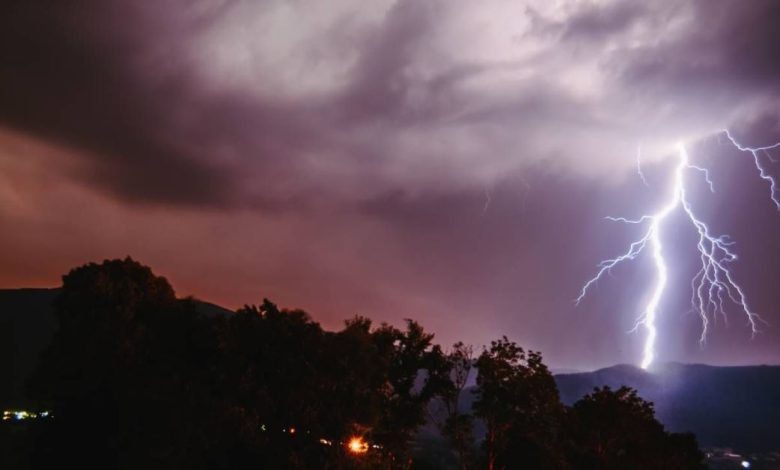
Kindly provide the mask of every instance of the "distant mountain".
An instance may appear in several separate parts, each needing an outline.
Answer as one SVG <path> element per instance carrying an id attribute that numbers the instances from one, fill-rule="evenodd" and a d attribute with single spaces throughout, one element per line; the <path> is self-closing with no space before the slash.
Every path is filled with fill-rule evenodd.
<path id="1" fill-rule="evenodd" d="M 195 305 L 195 309 L 199 314 L 204 315 L 208 317 L 214 317 L 223 316 L 231 314 L 236 312 L 233 311 L 212 303 L 196 299 L 194 299 Z"/>
<path id="2" fill-rule="evenodd" d="M 780 366 L 752 366 L 730 367 L 669 363 L 660 365 L 652 373 L 630 365 L 618 365 L 590 372 L 554 374 L 562 401 L 569 406 L 597 387 L 607 386 L 616 389 L 623 385 L 636 389 L 642 398 L 654 403 L 657 417 L 670 432 L 694 432 L 701 447 L 711 448 L 718 447 L 734 449 L 744 453 L 780 451 Z M 459 408 L 467 412 L 473 406 L 475 386 L 470 386 L 461 397 Z M 484 433 L 484 428 L 477 422 L 476 432 L 479 437 Z M 437 433 L 436 428 L 430 425 L 424 430 L 429 434 Z M 442 410 L 433 410 L 432 415 L 440 419 Z"/>
<path id="3" fill-rule="evenodd" d="M 58 322 L 54 313 L 53 304 L 60 290 L 52 287 L 52 289 L 0 289 L 0 368 L 4 377 L 11 380 L 0 380 L 0 405 L 10 406 L 24 400 L 24 383 L 37 365 L 39 356 L 50 343 L 58 326 Z M 196 309 L 201 315 L 214 316 L 230 314 L 232 311 L 211 303 L 195 300 Z"/>
<path id="4" fill-rule="evenodd" d="M 689 431 L 695 434 L 703 447 L 728 447 L 747 452 L 766 452 L 780 449 L 780 366 L 757 366 L 723 367 L 670 363 L 661 365 L 651 373 L 630 365 L 620 365 L 585 373 L 555 375 L 562 400 L 567 404 L 571 404 L 598 386 L 606 385 L 615 388 L 625 385 L 635 388 L 644 399 L 654 402 L 657 416 L 669 430 L 678 432 Z"/>
<path id="5" fill-rule="evenodd" d="M 0 404 L 13 403 L 24 396 L 24 382 L 37 365 L 38 356 L 49 344 L 58 325 L 52 307 L 54 300 L 59 293 L 59 289 L 19 289 L 9 290 L 1 289 L 0 294 L 0 365 L 7 380 L 0 381 Z"/>

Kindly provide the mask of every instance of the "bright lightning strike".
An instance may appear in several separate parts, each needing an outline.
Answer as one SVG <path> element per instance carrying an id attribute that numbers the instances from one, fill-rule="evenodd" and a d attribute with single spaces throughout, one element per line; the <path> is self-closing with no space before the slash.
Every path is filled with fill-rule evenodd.
<path id="1" fill-rule="evenodd" d="M 614 258 L 599 262 L 597 274 L 584 284 L 576 301 L 578 305 L 592 286 L 614 267 L 621 262 L 635 259 L 649 245 L 655 267 L 656 275 L 652 294 L 632 331 L 642 327 L 646 330 L 646 336 L 641 367 L 646 370 L 652 363 L 656 355 L 655 348 L 657 333 L 655 321 L 658 314 L 658 308 L 668 281 L 668 265 L 664 257 L 661 233 L 669 215 L 678 209 L 682 209 L 699 236 L 697 244 L 701 267 L 691 282 L 692 293 L 691 305 L 702 321 L 701 343 L 705 343 L 710 319 L 712 315 L 721 315 L 725 321 L 726 315 L 724 305 L 728 302 L 735 304 L 745 315 L 753 335 L 758 332 L 758 323 L 763 322 L 758 314 L 750 309 L 744 290 L 734 279 L 728 265 L 738 258 L 731 248 L 733 244 L 727 235 L 714 236 L 707 225 L 697 217 L 687 197 L 685 182 L 686 171 L 691 170 L 701 174 L 714 193 L 714 186 L 707 169 L 691 164 L 684 144 L 678 144 L 677 149 L 678 162 L 673 173 L 673 188 L 669 198 L 658 212 L 635 219 L 619 217 L 606 217 L 610 220 L 630 224 L 647 224 L 647 229 L 641 238 L 631 243 L 626 252 Z M 769 146 L 753 148 L 740 145 L 727 130 L 722 131 L 734 146 L 741 151 L 751 153 L 760 177 L 770 183 L 770 197 L 780 211 L 780 198 L 775 178 L 767 172 L 761 155 L 774 162 L 769 150 L 780 148 L 780 142 Z M 637 154 L 637 170 L 644 183 L 644 176 L 641 171 Z"/>

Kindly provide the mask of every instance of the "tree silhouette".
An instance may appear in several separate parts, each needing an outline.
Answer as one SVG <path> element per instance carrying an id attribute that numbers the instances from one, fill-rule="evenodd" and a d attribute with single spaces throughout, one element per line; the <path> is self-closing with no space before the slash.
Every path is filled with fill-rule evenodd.
<path id="1" fill-rule="evenodd" d="M 537 468 L 555 466 L 560 457 L 556 452 L 563 409 L 554 380 L 543 361 L 540 353 L 533 351 L 526 352 L 515 343 L 505 338 L 491 342 L 490 348 L 483 351 L 476 363 L 479 373 L 477 379 L 477 399 L 474 405 L 475 415 L 483 420 L 486 427 L 485 450 L 488 469 L 517 468 L 521 466 L 530 466 Z"/>
<path id="2" fill-rule="evenodd" d="M 433 335 L 425 332 L 421 325 L 412 320 L 406 320 L 406 331 L 400 330 L 388 325 L 383 325 L 373 333 L 375 344 L 379 352 L 378 365 L 387 371 L 387 379 L 381 390 L 380 416 L 373 435 L 388 451 L 396 467 L 404 468 L 410 465 L 409 444 L 415 430 L 425 422 L 426 408 L 431 399 L 440 394 L 449 384 L 442 380 L 446 378 L 446 361 L 440 347 L 432 344 Z"/>
<path id="3" fill-rule="evenodd" d="M 457 456 L 459 465 L 462 470 L 470 467 L 473 458 L 472 453 L 474 445 L 474 421 L 472 415 L 461 410 L 461 403 L 467 383 L 474 365 L 473 348 L 461 342 L 456 342 L 446 357 L 447 377 L 443 382 L 440 400 L 443 408 L 443 419 L 438 419 L 437 424 L 441 432 L 453 448 Z M 437 420 L 434 416 L 432 420 Z"/>
<path id="4" fill-rule="evenodd" d="M 472 349 L 457 342 L 446 355 L 419 323 L 407 319 L 403 330 L 386 324 L 375 327 L 367 317 L 353 317 L 340 331 L 327 332 L 304 311 L 279 308 L 268 299 L 226 315 L 201 315 L 196 299 L 177 299 L 171 284 L 131 258 L 78 267 L 63 277 L 63 286 L 55 305 L 59 328 L 30 383 L 30 394 L 42 407 L 53 411 L 56 418 L 32 427 L 27 441 L 16 436 L 14 446 L 32 455 L 31 466 L 45 468 L 75 463 L 81 468 L 180 468 L 205 469 L 308 468 L 341 469 L 425 467 L 425 461 L 414 459 L 411 445 L 434 399 L 445 408 L 439 427 L 452 448 L 441 455 L 457 455 L 461 468 L 701 468 L 702 456 L 692 435 L 666 433 L 654 416 L 653 408 L 631 389 L 597 389 L 568 409 L 561 404 L 556 385 L 539 352 L 526 351 L 505 337 L 491 343 L 474 362 Z M 472 366 L 478 370 L 473 416 L 460 407 Z M 485 425 L 484 466 L 472 452 L 475 429 Z"/>
<path id="5" fill-rule="evenodd" d="M 207 325 L 200 321 L 189 301 L 177 301 L 172 288 L 164 278 L 153 275 L 150 269 L 128 258 L 79 267 L 63 277 L 63 289 L 55 305 L 60 327 L 31 382 L 32 394 L 57 412 L 48 435 L 41 439 L 38 455 L 44 465 L 49 457 L 55 462 L 69 458 L 96 465 L 133 468 L 144 462 L 175 462 L 178 457 L 171 450 L 185 446 L 193 423 L 190 401 L 196 401 L 205 389 L 195 382 L 208 369 L 213 337 Z"/>
<path id="6" fill-rule="evenodd" d="M 574 445 L 570 452 L 570 459 L 577 468 L 608 469 L 689 469 L 704 468 L 703 457 L 697 446 L 695 438 L 689 434 L 670 434 L 665 432 L 661 423 L 655 419 L 653 405 L 638 396 L 636 391 L 626 386 L 614 391 L 608 387 L 598 388 L 574 404 L 569 413 L 570 444 Z"/>

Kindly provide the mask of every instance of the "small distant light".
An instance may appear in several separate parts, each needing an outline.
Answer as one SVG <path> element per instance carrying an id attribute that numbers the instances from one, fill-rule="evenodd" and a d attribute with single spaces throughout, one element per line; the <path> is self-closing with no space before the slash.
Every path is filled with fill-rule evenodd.
<path id="1" fill-rule="evenodd" d="M 741 463 L 741 466 L 744 468 L 750 468 L 751 466 L 750 462 L 748 461 L 744 461 L 744 459 Z"/>
<path id="2" fill-rule="evenodd" d="M 324 445 L 331 446 L 333 442 L 326 439 L 322 438 L 318 440 L 320 441 L 319 442 Z"/>
<path id="3" fill-rule="evenodd" d="M 260 427 L 262 431 L 266 431 L 266 427 L 265 424 L 262 424 Z"/>
<path id="4" fill-rule="evenodd" d="M 44 411 L 38 412 L 22 410 L 3 410 L 3 416 L 2 418 L 4 421 L 9 420 L 16 420 L 18 421 L 32 419 L 44 418 L 48 417 L 51 418 L 54 416 L 48 411 Z"/>
<path id="5" fill-rule="evenodd" d="M 362 454 L 368 452 L 369 445 L 360 437 L 352 437 L 348 443 L 348 448 L 350 452 L 357 454 Z"/>
<path id="6" fill-rule="evenodd" d="M 294 428 L 290 428 L 289 431 L 290 434 L 294 434 L 296 433 L 296 429 Z"/>

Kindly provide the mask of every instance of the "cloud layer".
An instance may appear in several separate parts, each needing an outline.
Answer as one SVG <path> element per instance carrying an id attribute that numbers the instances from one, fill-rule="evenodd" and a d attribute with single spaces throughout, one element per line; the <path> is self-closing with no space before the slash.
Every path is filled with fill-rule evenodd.
<path id="1" fill-rule="evenodd" d="M 570 300 L 596 260 L 615 252 L 630 234 L 599 222 L 605 214 L 643 211 L 660 201 L 668 155 L 677 140 L 698 144 L 695 156 L 718 167 L 724 160 L 748 163 L 745 156 L 717 144 L 716 131 L 729 126 L 743 141 L 756 145 L 780 140 L 780 63 L 774 50 L 779 41 L 780 6 L 774 1 L 689 0 L 684 2 L 407 0 L 310 2 L 301 0 L 121 2 L 84 0 L 67 5 L 11 0 L 0 10 L 0 116 L 1 220 L 12 229 L 3 234 L 0 277 L 7 286 L 50 279 L 71 265 L 99 257 L 132 254 L 172 272 L 172 280 L 186 291 L 235 305 L 267 295 L 335 318 L 358 312 L 390 320 L 417 315 L 449 341 L 470 331 L 476 344 L 505 331 L 549 352 L 557 361 L 588 366 L 634 359 L 637 339 L 622 334 L 633 319 L 645 271 L 626 271 L 612 291 L 605 287 L 585 309 L 573 313 Z M 723 209 L 724 232 L 749 213 L 760 227 L 745 247 L 771 247 L 778 234 L 762 183 L 743 166 L 732 169 L 740 184 L 709 210 Z M 668 358 L 729 361 L 715 346 L 705 354 L 687 349 L 687 336 L 669 351 Z M 772 334 L 744 358 L 780 361 Z M 634 173 L 640 147 L 653 188 L 637 187 Z M 759 302 L 772 311 L 773 301 L 756 278 Z M 751 279 L 757 268 L 747 254 L 743 275 Z M 569 347 L 554 339 L 556 334 L 572 335 Z M 725 207 L 754 202 L 733 213 Z M 567 333 L 572 321 L 580 331 Z"/>

